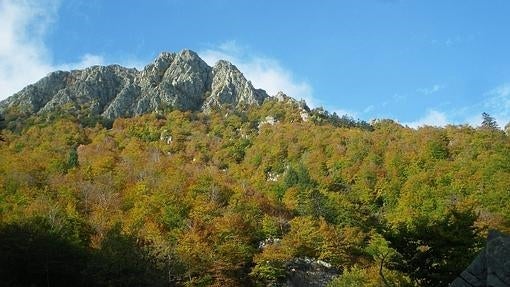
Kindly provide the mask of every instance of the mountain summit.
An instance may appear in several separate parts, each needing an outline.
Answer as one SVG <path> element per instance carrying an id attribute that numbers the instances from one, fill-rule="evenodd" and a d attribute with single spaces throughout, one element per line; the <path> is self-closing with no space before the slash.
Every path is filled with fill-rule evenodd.
<path id="1" fill-rule="evenodd" d="M 51 73 L 34 84 L 28 86 L 0 103 L 0 111 L 8 110 L 14 108 L 24 114 L 33 114 L 65 108 L 67 109 L 83 111 L 92 116 L 101 116 L 109 119 L 138 115 L 170 107 L 183 110 L 206 111 L 219 107 L 227 107 L 238 108 L 248 105 L 259 105 L 269 96 L 264 90 L 255 88 L 234 65 L 226 61 L 221 60 L 212 67 L 208 66 L 196 53 L 190 50 L 183 50 L 178 53 L 171 53 L 163 52 L 150 64 L 141 71 L 116 65 L 102 66 L 93 66 L 82 70 L 64 71 L 58 71 Z"/>

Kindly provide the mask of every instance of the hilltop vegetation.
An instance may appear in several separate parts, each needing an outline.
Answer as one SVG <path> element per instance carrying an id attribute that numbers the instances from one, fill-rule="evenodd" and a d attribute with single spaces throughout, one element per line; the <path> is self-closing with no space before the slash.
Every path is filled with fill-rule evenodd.
<path id="1" fill-rule="evenodd" d="M 296 102 L 269 100 L 240 112 L 224 109 L 207 113 L 172 110 L 106 122 L 101 119 L 54 112 L 21 118 L 14 113 L 5 115 L 4 142 L 0 142 L 0 254 L 0 276 L 8 286 L 28 285 L 75 286 L 169 286 L 264 286 L 281 283 L 287 275 L 289 262 L 299 258 L 309 258 L 329 263 L 340 274 L 329 286 L 381 286 L 385 282 L 395 286 L 446 286 L 469 264 L 481 247 L 488 229 L 510 230 L 510 140 L 508 135 L 493 126 L 474 128 L 468 126 L 426 127 L 415 130 L 389 120 L 376 121 L 371 124 L 329 114 L 319 109 L 306 113 Z"/>

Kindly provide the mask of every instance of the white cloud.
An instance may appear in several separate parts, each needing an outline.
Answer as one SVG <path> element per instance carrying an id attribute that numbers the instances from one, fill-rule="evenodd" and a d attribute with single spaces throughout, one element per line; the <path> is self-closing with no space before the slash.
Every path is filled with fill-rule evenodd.
<path id="1" fill-rule="evenodd" d="M 474 104 L 455 108 L 445 112 L 432 109 L 427 112 L 426 115 L 419 119 L 411 122 L 404 123 L 404 124 L 414 128 L 426 125 L 435 126 L 444 126 L 448 124 L 467 124 L 473 127 L 479 127 L 483 119 L 482 114 L 484 111 L 493 117 L 501 128 L 505 127 L 506 124 L 510 123 L 510 83 L 505 83 L 483 94 L 483 100 Z M 429 91 L 435 90 L 433 86 Z"/>
<path id="2" fill-rule="evenodd" d="M 417 89 L 417 92 L 424 95 L 430 95 L 435 93 L 439 91 L 445 87 L 442 85 L 436 84 L 431 87 L 427 88 L 423 88 Z"/>
<path id="3" fill-rule="evenodd" d="M 47 48 L 44 42 L 46 34 L 58 17 L 58 11 L 61 0 L 0 0 L 0 100 L 7 98 L 24 87 L 35 82 L 52 71 L 79 69 L 93 65 L 104 64 L 106 60 L 101 56 L 90 54 L 84 54 L 78 62 L 58 65 L 53 64 L 51 52 Z M 132 61 L 133 66 L 138 63 L 136 61 Z"/>
<path id="4" fill-rule="evenodd" d="M 484 111 L 494 118 L 498 124 L 500 128 L 504 128 L 510 121 L 510 83 L 505 83 L 494 88 L 483 94 L 483 100 L 480 101 L 472 105 L 454 109 L 449 114 L 455 118 L 461 120 L 461 123 L 469 124 L 470 126 L 475 127 L 480 126 L 483 119 L 482 114 Z"/>
<path id="5" fill-rule="evenodd" d="M 6 98 L 26 85 L 40 78 L 49 72 L 52 68 L 48 61 L 48 55 L 42 40 L 47 28 L 52 21 L 56 14 L 56 7 L 58 3 L 55 1 L 28 1 L 2 0 L 0 6 L 0 99 Z"/>
<path id="6" fill-rule="evenodd" d="M 486 93 L 487 100 L 483 104 L 484 112 L 488 113 L 495 118 L 498 123 L 500 127 L 504 127 L 508 123 L 510 122 L 510 83 L 505 83 Z"/>
<path id="7" fill-rule="evenodd" d="M 475 127 L 480 126 L 483 119 L 481 114 L 485 112 L 492 116 L 501 128 L 510 122 L 510 83 L 505 83 L 483 94 L 483 99 L 476 103 L 464 106 L 456 107 L 445 112 L 439 111 L 432 109 L 423 117 L 415 121 L 407 123 L 406 124 L 412 127 L 416 127 L 424 125 L 431 125 L 442 126 L 446 125 L 446 122 L 450 124 L 466 124 Z"/>
<path id="8" fill-rule="evenodd" d="M 210 66 L 214 65 L 217 61 L 222 59 L 231 62 L 238 67 L 248 80 L 252 81 L 254 87 L 265 89 L 269 95 L 275 95 L 279 90 L 294 98 L 299 99 L 304 99 L 310 107 L 317 107 L 321 103 L 313 97 L 313 90 L 308 82 L 296 80 L 293 76 L 292 72 L 282 66 L 277 60 L 262 56 L 255 55 L 249 52 L 249 48 L 240 46 L 234 41 L 229 41 L 215 47 L 203 50 L 198 53 Z"/>
<path id="9" fill-rule="evenodd" d="M 476 114 L 470 115 L 465 118 L 464 123 L 470 125 L 468 126 L 475 127 L 480 126 L 483 120 L 481 113 L 480 114 Z"/>
<path id="10" fill-rule="evenodd" d="M 404 123 L 403 124 L 413 128 L 416 128 L 424 126 L 437 126 L 439 127 L 447 125 L 449 122 L 445 113 L 439 111 L 433 110 L 429 110 L 426 115 L 416 121 Z"/>

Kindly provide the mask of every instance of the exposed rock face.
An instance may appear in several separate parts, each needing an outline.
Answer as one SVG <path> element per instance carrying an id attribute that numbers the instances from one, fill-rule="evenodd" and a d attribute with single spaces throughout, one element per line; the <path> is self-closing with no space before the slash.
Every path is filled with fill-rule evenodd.
<path id="1" fill-rule="evenodd" d="M 499 287 L 510 286 L 510 237 L 496 232 L 491 232 L 486 246 L 470 265 L 450 286 L 456 287 L 471 286 L 481 287 L 484 286 L 490 286 Z"/>
<path id="2" fill-rule="evenodd" d="M 194 51 L 184 50 L 178 53 L 161 53 L 154 62 L 148 65 L 141 71 L 125 68 L 117 65 L 105 66 L 95 66 L 81 70 L 76 70 L 68 72 L 58 71 L 50 74 L 36 83 L 28 86 L 11 97 L 0 103 L 0 112 L 14 107 L 23 113 L 31 114 L 65 108 L 84 111 L 90 115 L 100 115 L 111 119 L 142 114 L 150 112 L 170 106 L 183 110 L 209 110 L 216 107 L 240 107 L 244 105 L 257 105 L 262 103 L 268 96 L 264 90 L 255 89 L 252 85 L 234 65 L 225 61 L 220 61 L 211 69 Z"/>
<path id="3" fill-rule="evenodd" d="M 232 64 L 221 59 L 214 67 L 212 71 L 213 77 L 211 93 L 204 105 L 205 110 L 209 109 L 215 106 L 232 105 L 235 107 L 239 107 L 243 105 L 254 105 L 262 103 L 267 96 L 266 91 L 255 89 L 250 82 L 246 80 L 243 74 Z"/>
<path id="4" fill-rule="evenodd" d="M 322 287 L 327 285 L 338 273 L 335 269 L 333 269 L 329 263 L 319 260 L 314 260 L 306 257 L 304 258 L 297 258 L 287 266 L 287 282 L 282 286 L 291 287 Z"/>
<path id="5" fill-rule="evenodd" d="M 156 59 L 154 63 L 147 66 L 143 70 L 139 79 L 142 95 L 138 102 L 134 112 L 136 114 L 141 114 L 155 109 L 164 105 L 168 105 L 185 110 L 199 110 L 203 103 L 206 92 L 210 89 L 212 78 L 212 69 L 195 53 L 189 50 L 185 50 L 178 54 L 163 53 Z"/>

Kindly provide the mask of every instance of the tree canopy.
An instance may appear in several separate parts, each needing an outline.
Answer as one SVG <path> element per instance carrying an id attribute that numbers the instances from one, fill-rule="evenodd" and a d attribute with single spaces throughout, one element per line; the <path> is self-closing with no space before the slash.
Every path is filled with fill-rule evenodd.
<path id="1" fill-rule="evenodd" d="M 494 120 L 488 116 L 480 128 L 460 126 L 409 128 L 390 120 L 380 120 L 370 124 L 318 110 L 310 111 L 306 118 L 300 106 L 291 102 L 266 101 L 263 105 L 242 111 L 217 110 L 207 114 L 173 110 L 164 113 L 117 119 L 113 122 L 85 119 L 65 113 L 20 118 L 6 113 L 5 142 L 0 145 L 0 270 L 5 285 L 66 286 L 264 286 L 283 283 L 297 260 L 322 263 L 338 273 L 329 286 L 381 286 L 386 281 L 395 286 L 447 286 L 480 250 L 483 239 L 489 229 L 510 231 L 510 137 L 502 132 L 494 132 Z"/>

